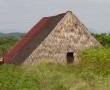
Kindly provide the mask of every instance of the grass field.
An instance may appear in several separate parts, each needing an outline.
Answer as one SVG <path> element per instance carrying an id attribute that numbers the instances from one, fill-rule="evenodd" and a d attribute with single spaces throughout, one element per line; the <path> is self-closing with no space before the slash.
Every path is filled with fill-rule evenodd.
<path id="1" fill-rule="evenodd" d="M 110 48 L 92 48 L 90 49 L 89 49 L 79 52 L 80 59 L 82 59 L 78 62 L 80 63 L 67 65 L 61 64 L 57 64 L 49 62 L 44 62 L 38 63 L 34 65 L 30 66 L 23 66 L 5 65 L 1 65 L 0 68 L 0 90 L 110 90 Z"/>

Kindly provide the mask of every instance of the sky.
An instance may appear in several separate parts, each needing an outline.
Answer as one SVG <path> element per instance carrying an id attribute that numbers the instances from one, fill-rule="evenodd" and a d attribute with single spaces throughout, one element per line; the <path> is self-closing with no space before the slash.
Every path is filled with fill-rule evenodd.
<path id="1" fill-rule="evenodd" d="M 98 33 L 110 33 L 110 0 L 0 0 L 0 32 L 6 33 L 15 32 L 27 32 L 43 17 L 56 15 L 62 13 L 69 11 L 72 11 L 80 20 L 90 31 Z"/>

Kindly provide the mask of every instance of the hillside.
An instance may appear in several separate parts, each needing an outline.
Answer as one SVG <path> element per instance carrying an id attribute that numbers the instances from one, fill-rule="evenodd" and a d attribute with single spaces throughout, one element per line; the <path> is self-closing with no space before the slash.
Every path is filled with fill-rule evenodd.
<path id="1" fill-rule="evenodd" d="M 14 32 L 12 33 L 1 33 L 0 31 L 0 37 L 10 37 L 19 38 L 23 37 L 25 33 Z"/>

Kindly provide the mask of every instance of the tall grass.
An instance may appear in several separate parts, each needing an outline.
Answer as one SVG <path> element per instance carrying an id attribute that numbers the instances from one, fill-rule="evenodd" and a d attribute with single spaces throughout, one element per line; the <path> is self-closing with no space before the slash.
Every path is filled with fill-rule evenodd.
<path id="1" fill-rule="evenodd" d="M 102 76 L 106 76 L 110 74 L 110 48 L 90 48 L 92 49 L 88 49 L 83 51 L 79 53 L 79 55 L 81 59 L 79 65 L 80 63 L 80 70 L 82 67 L 85 71 L 85 69 L 87 70 L 91 70 L 91 71 L 95 73 L 93 74 L 100 74 Z"/>
<path id="2" fill-rule="evenodd" d="M 20 66 L 8 65 L 4 65 L 0 66 L 0 90 L 110 90 L 110 52 L 110 48 L 93 48 L 89 49 L 79 52 L 80 59 L 79 63 L 75 64 L 66 65 L 62 64 L 57 64 L 50 62 L 44 62 L 38 63 L 34 65 L 28 66 Z"/>

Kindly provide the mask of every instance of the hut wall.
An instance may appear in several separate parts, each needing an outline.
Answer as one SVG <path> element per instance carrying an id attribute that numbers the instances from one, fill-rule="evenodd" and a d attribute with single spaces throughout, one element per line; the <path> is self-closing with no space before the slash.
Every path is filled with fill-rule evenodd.
<path id="1" fill-rule="evenodd" d="M 79 21 L 77 17 L 70 12 L 67 12 L 67 13 L 64 17 L 57 25 L 52 31 L 44 40 L 41 44 L 37 47 L 36 48 L 23 64 L 27 65 L 33 63 L 38 62 L 40 60 L 44 60 L 42 59 L 48 60 L 46 59 L 50 60 L 54 60 L 52 61 L 60 63 L 64 63 L 68 62 L 66 60 L 66 54 L 69 52 L 75 52 L 75 56 L 75 60 L 77 60 L 77 53 L 76 53 L 79 49 L 80 50 L 87 48 L 91 46 L 100 46 L 100 45 L 97 41 L 90 33 L 84 25 Z"/>

